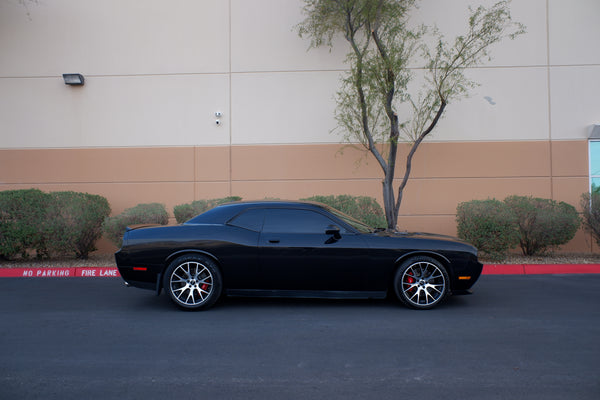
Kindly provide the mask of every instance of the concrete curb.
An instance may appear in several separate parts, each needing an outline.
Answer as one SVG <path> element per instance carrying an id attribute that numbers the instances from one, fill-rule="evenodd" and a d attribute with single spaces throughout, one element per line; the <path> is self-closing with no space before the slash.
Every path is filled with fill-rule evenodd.
<path id="1" fill-rule="evenodd" d="M 481 275 L 531 275 L 554 274 L 600 274 L 600 264 L 516 264 L 512 265 L 506 264 L 485 264 Z M 117 267 L 87 267 L 53 268 L 49 267 L 47 268 L 8 268 L 0 269 L 0 278 L 13 278 L 17 277 L 32 278 L 83 277 L 120 277 Z"/>

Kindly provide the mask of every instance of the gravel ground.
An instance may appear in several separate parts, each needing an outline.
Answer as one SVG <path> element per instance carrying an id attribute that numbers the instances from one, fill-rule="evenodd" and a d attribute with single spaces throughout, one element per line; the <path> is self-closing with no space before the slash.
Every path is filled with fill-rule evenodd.
<path id="1" fill-rule="evenodd" d="M 64 257 L 65 258 L 47 259 L 38 259 L 34 258 L 11 260 L 13 261 L 0 260 L 0 268 L 37 268 L 52 267 L 56 268 L 71 267 L 116 267 L 115 259 L 113 254 L 91 254 L 88 259 L 84 260 Z"/>
<path id="2" fill-rule="evenodd" d="M 113 254 L 93 254 L 86 260 L 82 260 L 70 258 L 61 258 L 45 260 L 39 260 L 34 258 L 26 259 L 21 259 L 10 261 L 0 260 L 0 268 L 37 268 L 52 267 L 56 268 L 61 267 L 116 267 L 115 259 Z M 491 260 L 481 259 L 484 264 L 600 264 L 600 254 L 588 254 L 556 254 L 548 256 L 531 257 L 527 257 L 516 254 L 510 255 L 506 260 L 499 262 Z"/>
<path id="3" fill-rule="evenodd" d="M 600 254 L 582 253 L 565 253 L 563 254 L 560 253 L 546 256 L 533 256 L 531 257 L 518 254 L 511 254 L 507 259 L 500 262 L 491 260 L 481 259 L 480 261 L 485 264 L 600 264 Z"/>

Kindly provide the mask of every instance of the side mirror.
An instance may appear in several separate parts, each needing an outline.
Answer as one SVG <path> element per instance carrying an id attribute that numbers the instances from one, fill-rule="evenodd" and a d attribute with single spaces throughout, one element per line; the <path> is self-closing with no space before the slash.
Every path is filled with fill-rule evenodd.
<path id="1" fill-rule="evenodd" d="M 329 225 L 326 229 L 325 233 L 328 235 L 332 235 L 335 239 L 341 239 L 340 229 L 338 226 L 334 225 Z"/>

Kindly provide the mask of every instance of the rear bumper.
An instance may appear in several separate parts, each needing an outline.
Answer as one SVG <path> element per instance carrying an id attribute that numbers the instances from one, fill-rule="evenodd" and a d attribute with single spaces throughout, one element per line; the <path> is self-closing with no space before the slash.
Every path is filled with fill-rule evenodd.
<path id="1" fill-rule="evenodd" d="M 114 254 L 117 266 L 117 267 L 122 278 L 128 286 L 152 290 L 157 290 L 157 287 L 162 270 L 162 266 L 150 265 L 149 266 L 143 265 L 135 265 L 138 263 L 132 263 L 126 253 L 121 250 Z"/>
<path id="2" fill-rule="evenodd" d="M 118 266 L 119 272 L 125 283 L 129 286 L 146 289 L 155 290 L 157 286 L 158 274 L 152 272 L 140 270 L 136 268 L 132 267 L 124 266 Z"/>

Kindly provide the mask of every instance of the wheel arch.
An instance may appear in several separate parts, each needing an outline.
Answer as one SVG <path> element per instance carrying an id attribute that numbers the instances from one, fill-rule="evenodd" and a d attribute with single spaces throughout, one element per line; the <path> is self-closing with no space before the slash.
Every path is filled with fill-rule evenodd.
<path id="1" fill-rule="evenodd" d="M 222 274 L 221 264 L 216 256 L 206 251 L 197 249 L 183 249 L 175 252 L 171 254 L 165 259 L 164 264 L 161 271 L 157 276 L 156 292 L 159 296 L 163 288 L 163 277 L 166 270 L 171 262 L 175 259 L 181 256 L 188 255 L 202 255 L 206 256 L 210 258 L 215 261 Z"/>
<path id="2" fill-rule="evenodd" d="M 407 259 L 414 257 L 421 256 L 431 257 L 442 263 L 445 267 L 449 267 L 451 264 L 450 260 L 446 256 L 434 251 L 421 250 L 417 251 L 413 251 L 405 254 L 401 256 L 396 259 L 394 264 L 397 269 L 401 264 L 403 262 Z"/>

